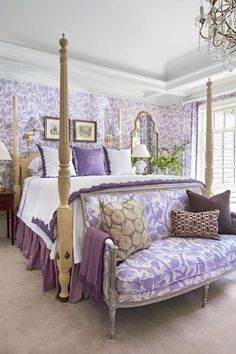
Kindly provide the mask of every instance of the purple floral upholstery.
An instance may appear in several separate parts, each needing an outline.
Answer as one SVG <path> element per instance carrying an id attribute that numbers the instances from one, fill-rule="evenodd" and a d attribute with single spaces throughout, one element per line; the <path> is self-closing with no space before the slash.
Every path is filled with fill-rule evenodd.
<path id="1" fill-rule="evenodd" d="M 159 291 L 160 295 L 166 290 L 168 292 L 179 290 L 184 282 L 186 287 L 191 286 L 193 278 L 198 276 L 203 277 L 206 275 L 211 279 L 211 273 L 218 269 L 223 269 L 227 266 L 234 268 L 236 265 L 236 237 L 231 235 L 222 235 L 222 241 L 218 241 L 206 239 L 185 239 L 174 237 L 156 241 L 148 248 L 137 252 L 130 256 L 117 267 L 117 291 L 121 294 L 134 294 L 155 291 L 156 297 Z"/>
<path id="2" fill-rule="evenodd" d="M 91 225 L 98 226 L 100 221 L 100 212 L 99 201 L 100 199 L 107 203 L 116 202 L 122 202 L 131 198 L 132 196 L 143 206 L 147 220 L 149 236 L 152 242 L 153 241 L 164 238 L 169 236 L 172 230 L 172 224 L 171 209 L 177 209 L 188 210 L 188 199 L 185 190 L 177 189 L 171 190 L 142 190 L 131 192 L 125 194 L 117 193 L 108 193 L 102 195 L 98 193 L 91 195 L 86 195 L 82 196 L 84 208 L 84 218 L 88 226 Z M 195 191 L 201 192 L 201 188 L 196 186 L 192 189 Z"/>

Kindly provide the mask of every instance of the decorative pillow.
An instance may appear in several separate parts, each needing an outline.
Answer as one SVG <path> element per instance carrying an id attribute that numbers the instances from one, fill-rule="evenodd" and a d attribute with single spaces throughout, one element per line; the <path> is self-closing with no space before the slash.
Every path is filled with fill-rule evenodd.
<path id="1" fill-rule="evenodd" d="M 172 219 L 173 231 L 172 236 L 181 237 L 195 237 L 208 238 L 218 240 L 220 240 L 220 236 L 218 234 L 218 219 L 220 212 L 219 210 L 210 211 L 197 213 L 174 209 L 172 212 Z"/>
<path id="2" fill-rule="evenodd" d="M 233 227 L 232 222 L 230 210 L 230 189 L 224 192 L 214 196 L 210 198 L 200 195 L 189 190 L 186 191 L 188 196 L 191 212 L 196 212 L 211 211 L 219 208 L 220 214 L 218 222 L 219 228 L 219 234 L 235 234 L 235 231 Z"/>
<path id="3" fill-rule="evenodd" d="M 101 216 L 101 228 L 107 233 L 111 236 L 115 243 L 118 247 L 117 254 L 117 261 L 122 261 L 126 259 L 129 255 L 139 250 L 150 247 L 150 241 L 148 236 L 148 232 L 146 219 L 143 211 L 141 207 L 138 202 L 130 198 L 128 201 L 121 203 L 106 203 L 100 200 Z"/>
<path id="4" fill-rule="evenodd" d="M 131 150 L 129 149 L 115 150 L 117 149 L 108 149 L 104 147 L 104 154 L 106 159 L 107 173 L 113 175 L 126 175 L 135 174 L 134 170 L 132 169 L 131 160 Z"/>
<path id="5" fill-rule="evenodd" d="M 32 159 L 27 168 L 28 171 L 31 176 L 32 176 L 36 175 L 35 176 L 39 175 L 41 176 L 43 172 L 42 171 L 43 167 L 42 166 L 42 161 L 41 156 L 37 156 L 36 158 Z"/>
<path id="6" fill-rule="evenodd" d="M 42 163 L 43 173 L 42 177 L 56 177 L 58 176 L 59 168 L 59 163 L 58 150 L 53 148 L 46 147 L 40 146 L 42 145 L 37 145 L 38 148 L 41 156 Z M 72 161 L 72 155 L 70 158 L 70 163 L 69 168 L 71 177 L 72 176 L 76 176 L 75 170 Z"/>
<path id="7" fill-rule="evenodd" d="M 102 148 L 95 148 L 91 149 L 81 148 L 76 146 L 72 146 L 73 159 L 75 167 L 76 173 L 78 176 L 99 175 L 104 175 L 106 174 L 105 167 L 105 159 L 104 155 L 103 150 Z"/>

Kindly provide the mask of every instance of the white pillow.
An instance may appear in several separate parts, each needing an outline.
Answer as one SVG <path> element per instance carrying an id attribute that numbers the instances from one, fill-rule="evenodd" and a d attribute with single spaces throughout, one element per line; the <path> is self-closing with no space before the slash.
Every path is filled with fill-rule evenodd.
<path id="1" fill-rule="evenodd" d="M 39 175 L 41 176 L 43 172 L 42 169 L 43 169 L 42 165 L 42 161 L 41 156 L 37 156 L 36 158 L 32 159 L 27 168 L 28 171 L 31 176 L 35 176 Z"/>
<path id="2" fill-rule="evenodd" d="M 109 165 L 108 170 L 110 170 L 110 174 L 113 175 L 134 175 L 135 173 L 132 168 L 131 161 L 131 150 L 129 149 L 124 149 L 120 150 L 114 149 L 106 149 L 107 152 L 108 164 Z"/>
<path id="3" fill-rule="evenodd" d="M 58 150 L 53 148 L 46 147 L 40 146 L 42 145 L 37 145 L 41 156 L 42 166 L 43 170 L 43 174 L 42 177 L 56 177 L 58 176 L 59 168 L 59 163 Z M 76 176 L 76 174 L 72 160 L 72 154 L 70 151 L 70 165 L 69 167 L 71 176 Z"/>

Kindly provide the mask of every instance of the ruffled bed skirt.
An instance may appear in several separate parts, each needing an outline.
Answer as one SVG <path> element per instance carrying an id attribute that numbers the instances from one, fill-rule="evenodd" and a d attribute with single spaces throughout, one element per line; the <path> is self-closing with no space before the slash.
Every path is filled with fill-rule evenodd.
<path id="1" fill-rule="evenodd" d="M 40 236 L 39 236 L 28 227 L 23 221 L 18 218 L 16 224 L 16 243 L 27 260 L 27 270 L 41 270 L 43 279 L 43 290 L 46 291 L 50 289 L 56 289 L 58 295 L 59 291 L 58 273 L 57 266 L 55 261 L 50 259 L 50 251 Z M 71 271 L 70 294 L 69 298 L 69 302 L 73 303 L 78 302 L 82 298 L 81 289 L 79 281 L 79 272 L 80 264 L 74 264 Z"/>

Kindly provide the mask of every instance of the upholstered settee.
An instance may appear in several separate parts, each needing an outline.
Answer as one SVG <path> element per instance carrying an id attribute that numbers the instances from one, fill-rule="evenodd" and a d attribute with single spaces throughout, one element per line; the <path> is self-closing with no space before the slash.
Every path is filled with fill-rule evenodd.
<path id="1" fill-rule="evenodd" d="M 221 235 L 221 241 L 203 238 L 184 238 L 171 236 L 172 228 L 171 210 L 175 208 L 185 210 L 189 208 L 188 199 L 184 188 L 175 188 L 162 190 L 143 190 L 130 193 L 120 194 L 108 193 L 102 196 L 103 200 L 110 202 L 127 200 L 131 195 L 143 206 L 146 215 L 151 246 L 136 252 L 119 264 L 116 258 L 117 248 L 111 239 L 106 240 L 104 255 L 104 264 L 103 287 L 104 299 L 109 308 L 110 320 L 109 333 L 112 338 L 115 332 L 115 314 L 117 308 L 140 306 L 162 301 L 203 286 L 202 307 L 206 306 L 209 284 L 224 274 L 236 268 L 236 235 Z M 88 224 L 99 225 L 99 201 L 102 195 L 89 195 L 84 198 L 84 207 Z M 201 194 L 203 188 L 196 186 L 191 189 Z"/>

